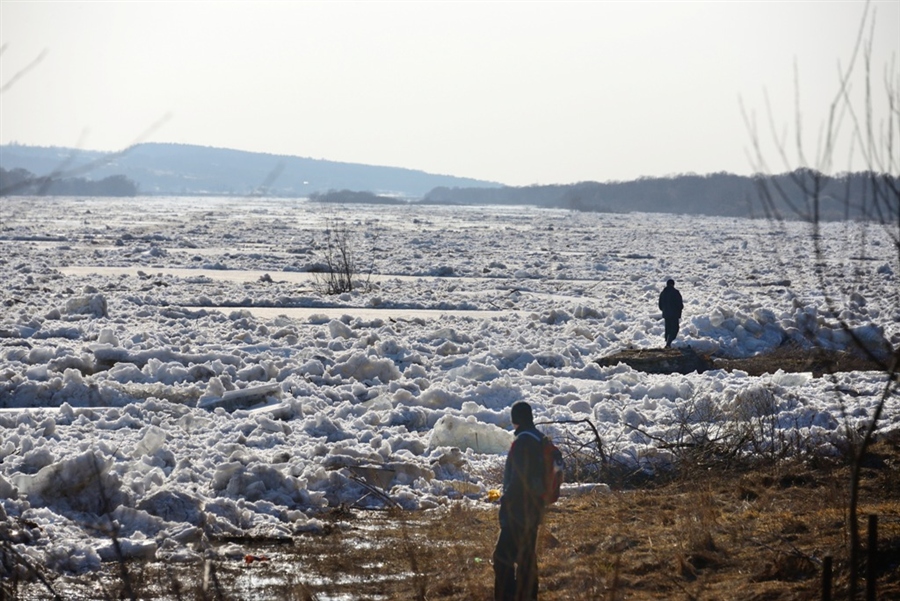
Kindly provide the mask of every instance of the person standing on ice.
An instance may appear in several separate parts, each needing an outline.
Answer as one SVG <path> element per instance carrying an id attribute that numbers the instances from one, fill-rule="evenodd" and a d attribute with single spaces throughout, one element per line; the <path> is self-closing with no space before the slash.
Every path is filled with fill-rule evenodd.
<path id="1" fill-rule="evenodd" d="M 673 279 L 669 279 L 666 286 L 659 295 L 658 306 L 662 313 L 665 323 L 665 348 L 670 348 L 672 343 L 677 336 L 679 331 L 679 323 L 683 309 L 683 300 L 681 294 L 675 287 L 675 283 Z"/>
<path id="2" fill-rule="evenodd" d="M 493 566 L 495 575 L 494 601 L 536 601 L 538 597 L 538 577 L 536 547 L 538 529 L 544 510 L 542 494 L 544 489 L 544 459 L 542 449 L 543 435 L 534 426 L 532 408 L 527 402 L 519 401 L 513 404 L 511 411 L 511 420 L 515 428 L 515 438 L 508 454 L 505 465 L 499 515 L 500 532 L 493 555 Z"/>

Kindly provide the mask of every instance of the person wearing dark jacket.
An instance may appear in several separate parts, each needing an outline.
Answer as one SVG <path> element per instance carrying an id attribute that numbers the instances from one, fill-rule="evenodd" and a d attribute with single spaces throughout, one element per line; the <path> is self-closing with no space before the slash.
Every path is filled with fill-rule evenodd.
<path id="1" fill-rule="evenodd" d="M 494 601 L 536 601 L 538 596 L 538 581 L 536 547 L 538 530 L 544 510 L 542 497 L 544 472 L 542 445 L 543 435 L 535 428 L 531 406 L 526 402 L 520 401 L 513 404 L 511 411 L 511 419 L 515 428 L 515 438 L 506 459 L 499 515 L 500 531 L 493 556 L 495 578 Z"/>
<path id="2" fill-rule="evenodd" d="M 673 279 L 669 279 L 666 286 L 659 295 L 658 306 L 662 313 L 665 323 L 665 348 L 670 348 L 672 343 L 677 336 L 679 329 L 679 321 L 681 317 L 683 309 L 683 300 L 681 294 L 675 287 L 675 283 Z"/>

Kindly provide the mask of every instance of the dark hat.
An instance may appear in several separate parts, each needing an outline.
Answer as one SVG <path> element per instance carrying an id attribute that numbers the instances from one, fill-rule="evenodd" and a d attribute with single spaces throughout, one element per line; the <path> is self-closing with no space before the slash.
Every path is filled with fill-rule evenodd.
<path id="1" fill-rule="evenodd" d="M 531 425 L 533 422 L 533 414 L 531 406 L 526 401 L 518 401 L 512 405 L 511 412 L 511 420 L 513 424 L 521 426 L 522 425 Z"/>
<path id="2" fill-rule="evenodd" d="M 674 279 L 670 279 L 668 280 L 667 281 L 667 286 L 673 287 L 675 284 L 675 283 Z"/>

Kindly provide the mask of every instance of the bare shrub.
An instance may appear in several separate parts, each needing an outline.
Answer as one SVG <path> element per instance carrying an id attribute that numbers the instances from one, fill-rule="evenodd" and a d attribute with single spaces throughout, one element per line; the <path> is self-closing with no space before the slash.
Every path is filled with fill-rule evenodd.
<path id="1" fill-rule="evenodd" d="M 745 389 L 736 396 L 732 404 L 731 417 L 735 426 L 736 438 L 744 442 L 747 451 L 757 457 L 775 461 L 784 457 L 788 448 L 779 425 L 778 403 L 775 395 L 768 386 L 758 386 Z"/>
<path id="2" fill-rule="evenodd" d="M 370 259 L 367 271 L 364 258 L 365 254 L 361 248 L 361 235 L 346 222 L 333 219 L 328 221 L 325 231 L 325 238 L 322 250 L 323 254 L 323 270 L 314 274 L 315 287 L 323 294 L 336 295 L 354 291 L 354 287 L 366 289 L 370 288 L 371 266 L 371 253 L 369 253 Z"/>

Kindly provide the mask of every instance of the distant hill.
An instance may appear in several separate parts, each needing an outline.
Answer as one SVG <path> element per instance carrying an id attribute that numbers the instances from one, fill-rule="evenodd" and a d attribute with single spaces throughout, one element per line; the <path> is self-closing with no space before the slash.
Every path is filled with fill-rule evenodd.
<path id="1" fill-rule="evenodd" d="M 163 195 L 262 195 L 303 197 L 332 190 L 354 190 L 413 199 L 420 198 L 435 187 L 463 188 L 476 187 L 489 189 L 500 185 L 493 182 L 429 173 L 403 168 L 376 166 L 181 144 L 141 143 L 119 153 L 79 150 L 70 148 L 25 146 L 16 144 L 0 145 L 0 166 L 8 171 L 24 169 L 40 177 L 61 171 L 63 176 L 77 176 L 92 180 L 100 180 L 110 176 L 123 176 L 136 183 L 140 194 Z"/>

